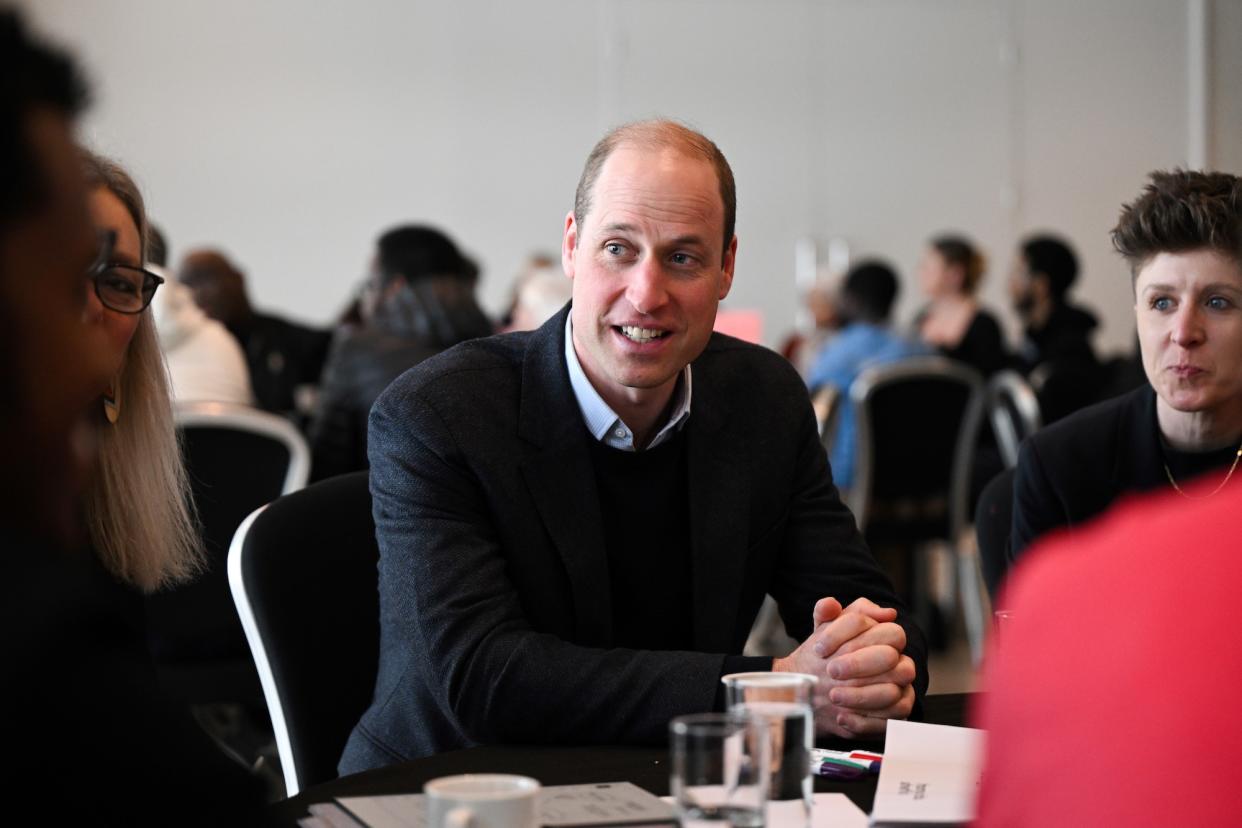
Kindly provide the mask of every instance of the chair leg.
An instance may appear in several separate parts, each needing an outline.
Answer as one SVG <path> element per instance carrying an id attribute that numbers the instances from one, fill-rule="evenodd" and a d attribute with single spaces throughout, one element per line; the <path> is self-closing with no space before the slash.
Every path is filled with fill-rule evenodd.
<path id="1" fill-rule="evenodd" d="M 977 669 L 982 662 L 987 628 L 984 588 L 978 553 L 972 544 L 958 542 L 956 546 L 958 585 L 963 616 L 973 664 Z"/>

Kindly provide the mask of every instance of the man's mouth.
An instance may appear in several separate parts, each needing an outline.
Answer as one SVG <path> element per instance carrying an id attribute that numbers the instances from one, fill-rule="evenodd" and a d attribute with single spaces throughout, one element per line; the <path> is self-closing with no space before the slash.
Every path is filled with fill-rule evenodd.
<path id="1" fill-rule="evenodd" d="M 634 326 L 618 326 L 618 330 L 627 338 L 634 342 L 643 343 L 655 340 L 667 335 L 668 331 Z"/>

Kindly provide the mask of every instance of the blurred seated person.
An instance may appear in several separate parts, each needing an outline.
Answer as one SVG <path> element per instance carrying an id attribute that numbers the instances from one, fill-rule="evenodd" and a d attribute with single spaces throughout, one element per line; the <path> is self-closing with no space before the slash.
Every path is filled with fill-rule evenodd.
<path id="1" fill-rule="evenodd" d="M 1090 339 L 1099 322 L 1093 313 L 1070 302 L 1066 295 L 1078 276 L 1079 265 L 1074 250 L 1063 240 L 1053 235 L 1034 235 L 1023 241 L 1011 273 L 1009 288 L 1014 309 L 1023 323 L 1023 338 L 1016 360 L 1018 370 L 1030 378 L 1038 396 L 1043 422 L 1047 424 L 1099 400 L 1102 370 Z"/>
<path id="2" fill-rule="evenodd" d="M 812 393 L 828 387 L 836 398 L 827 407 L 838 406 L 836 431 L 831 444 L 830 465 L 833 482 L 841 489 L 849 489 L 853 483 L 856 446 L 856 424 L 848 396 L 850 386 L 865 368 L 929 352 L 926 348 L 901 336 L 889 327 L 890 312 L 899 289 L 898 277 L 887 264 L 876 259 L 857 264 L 845 276 L 836 305 L 842 326 L 837 335 L 823 346 L 813 362 L 807 381 Z"/>
<path id="3" fill-rule="evenodd" d="M 440 231 L 425 226 L 403 226 L 389 230 L 379 238 L 370 279 L 360 304 L 362 325 L 342 328 L 325 366 L 317 410 L 309 429 L 314 480 L 367 468 L 367 422 L 371 405 L 392 381 L 419 362 L 455 344 L 492 333 L 492 325 L 476 301 L 473 291 L 478 268 L 461 254 L 455 244 Z"/>
<path id="4" fill-rule="evenodd" d="M 198 307 L 189 288 L 175 280 L 166 270 L 167 243 L 153 223 L 149 228 L 147 269 L 166 280 L 152 300 L 152 310 L 156 329 L 168 369 L 174 403 L 219 402 L 248 406 L 255 404 L 245 356 L 237 341 L 220 322 L 210 318 Z"/>
<path id="5" fill-rule="evenodd" d="M 811 325 L 810 331 L 796 330 L 790 333 L 780 347 L 781 354 L 790 361 L 803 377 L 808 377 L 813 364 L 823 347 L 839 329 L 842 323 L 836 305 L 839 292 L 839 280 L 823 275 L 805 292 L 804 303 Z"/>
<path id="6" fill-rule="evenodd" d="M 135 589 L 135 612 L 142 613 L 136 591 L 149 592 L 192 577 L 201 563 L 201 547 L 189 504 L 188 485 L 175 430 L 167 373 L 149 306 L 163 280 L 144 268 L 147 227 L 143 199 L 132 179 L 121 167 L 103 157 L 83 152 L 90 213 L 98 231 L 113 240 L 111 251 L 94 278 L 87 297 L 85 320 L 103 333 L 108 370 L 100 380 L 99 401 L 93 420 L 97 436 L 98 464 L 86 491 L 86 514 L 92 547 L 117 584 Z M 140 615 L 134 620 L 140 632 L 143 626 Z"/>
<path id="7" fill-rule="evenodd" d="M 1005 351 L 1002 331 L 995 317 L 979 305 L 977 293 L 986 269 L 985 258 L 968 239 L 959 236 L 945 235 L 932 240 L 920 261 L 918 275 L 921 286 L 930 301 L 916 316 L 914 327 L 918 339 L 947 357 L 965 363 L 987 378 L 1005 365 Z"/>
<path id="8" fill-rule="evenodd" d="M 331 332 L 297 324 L 276 316 L 255 311 L 250 302 L 242 272 L 218 250 L 195 250 L 186 255 L 177 274 L 180 281 L 192 291 L 196 303 L 211 318 L 223 323 L 238 341 L 246 356 L 255 403 L 261 409 L 297 419 L 300 412 L 296 394 L 298 387 L 318 384 L 332 337 Z"/>
<path id="9" fill-rule="evenodd" d="M 131 634 L 127 607 L 117 606 L 114 591 L 99 588 L 96 558 L 83 552 L 82 489 L 89 472 L 100 409 L 100 381 L 115 370 L 114 330 L 100 323 L 93 279 L 112 261 L 114 237 L 96 234 L 80 157 L 73 142 L 72 119 L 84 101 L 84 87 L 69 59 L 30 40 L 16 13 L 0 10 L 0 199 L 0 337 L 6 357 L 0 372 L 0 567 L 0 708 L 0 739 L 15 760 L 4 776 L 11 790 L 31 799 L 55 823 L 114 825 L 249 825 L 263 822 L 261 787 L 215 748 L 187 712 L 160 696 L 143 647 Z M 152 459 L 142 456 L 125 458 L 140 469 Z M 94 208 L 109 212 L 96 193 Z"/>
<path id="10" fill-rule="evenodd" d="M 1080 526 L 1102 512 L 1122 493 L 1166 488 L 1180 493 L 1188 481 L 1203 474 L 1220 488 L 1232 478 L 1242 452 L 1242 180 L 1232 174 L 1179 171 L 1153 173 L 1142 195 L 1124 207 L 1112 235 L 1113 245 L 1130 266 L 1140 348 L 1148 384 L 1125 395 L 1084 409 L 1036 433 L 1024 443 L 1015 475 L 1012 553 L 1019 556 L 1036 538 L 1055 529 Z"/>
<path id="11" fill-rule="evenodd" d="M 517 291 L 510 315 L 510 321 L 506 331 L 535 330 L 555 314 L 570 300 L 572 292 L 572 284 L 558 267 L 532 271 L 526 275 Z"/>
<path id="12" fill-rule="evenodd" d="M 1242 663 L 1225 640 L 1236 622 L 1237 588 L 1242 576 L 1235 525 L 1242 505 L 1242 489 L 1234 485 L 1212 498 L 1217 482 L 1208 478 L 1186 490 L 1202 502 L 1189 502 L 1170 489 L 1165 495 L 1128 501 L 1081 533 L 1041 542 L 1018 568 L 998 605 L 1013 612 L 988 660 L 975 724 L 988 732 L 976 826 L 1028 828 L 1039 826 L 1221 826 L 1237 824 L 1242 785 L 1242 764 L 1232 759 L 1242 741 L 1242 711 L 1235 699 L 1242 678 Z M 1066 758 L 1090 756 L 1088 769 Z M 1187 687 L 1186 677 L 1203 677 Z"/>

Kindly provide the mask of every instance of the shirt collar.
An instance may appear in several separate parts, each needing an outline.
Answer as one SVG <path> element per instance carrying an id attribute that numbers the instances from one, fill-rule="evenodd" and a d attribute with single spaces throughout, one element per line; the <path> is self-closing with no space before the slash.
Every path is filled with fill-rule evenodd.
<path id="1" fill-rule="evenodd" d="M 567 314 L 564 339 L 565 357 L 572 389 L 587 428 L 594 438 L 613 448 L 629 451 L 636 451 L 632 431 L 608 405 L 589 381 L 578 359 L 572 340 L 572 316 Z M 654 448 L 670 439 L 682 428 L 689 417 L 692 393 L 692 376 L 691 367 L 688 363 L 683 369 L 675 390 L 674 404 L 668 421 L 647 447 Z"/>

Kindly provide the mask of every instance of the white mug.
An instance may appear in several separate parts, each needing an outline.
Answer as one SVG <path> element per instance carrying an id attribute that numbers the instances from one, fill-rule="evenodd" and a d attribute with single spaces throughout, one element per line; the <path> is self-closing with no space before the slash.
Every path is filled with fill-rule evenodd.
<path id="1" fill-rule="evenodd" d="M 541 786 L 538 781 L 529 777 L 505 774 L 466 774 L 438 778 L 427 782 L 424 787 L 427 807 L 427 828 L 539 828 L 538 795 Z"/>

